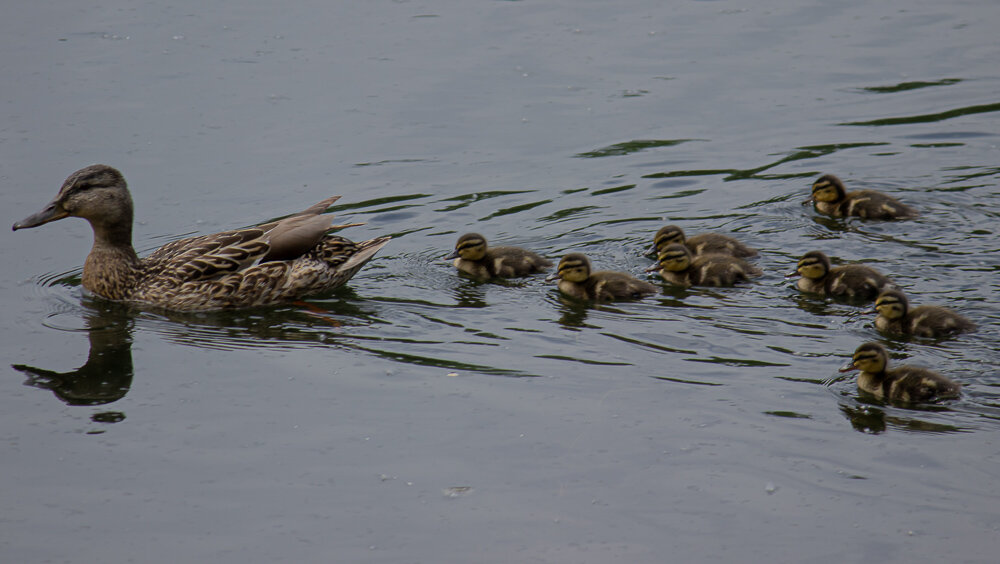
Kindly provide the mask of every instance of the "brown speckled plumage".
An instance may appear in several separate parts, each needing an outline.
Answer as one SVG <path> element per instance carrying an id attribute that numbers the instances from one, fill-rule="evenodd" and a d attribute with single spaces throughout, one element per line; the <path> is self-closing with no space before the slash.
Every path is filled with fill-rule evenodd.
<path id="1" fill-rule="evenodd" d="M 904 403 L 927 402 L 943 399 L 959 397 L 961 385 L 934 371 L 917 366 L 905 365 L 888 369 L 888 354 L 882 346 L 876 343 L 868 342 L 858 347 L 853 355 L 851 365 L 841 370 L 846 371 L 857 369 L 861 371 L 856 382 L 860 389 L 881 399 Z"/>
<path id="2" fill-rule="evenodd" d="M 713 286 L 717 287 L 732 286 L 739 282 L 747 281 L 762 274 L 761 270 L 739 258 L 731 256 L 712 254 L 693 256 L 687 246 L 675 243 L 663 247 L 658 258 L 658 264 L 648 270 L 658 272 L 663 279 L 672 284 L 685 287 L 696 286 Z"/>
<path id="3" fill-rule="evenodd" d="M 867 219 L 907 219 L 917 217 L 919 214 L 917 210 L 884 193 L 870 190 L 864 190 L 847 193 L 841 179 L 831 174 L 826 174 L 817 179 L 812 186 L 811 198 L 806 202 L 812 202 L 818 212 L 836 217 L 854 216 Z"/>
<path id="4" fill-rule="evenodd" d="M 106 165 L 92 165 L 70 175 L 53 201 L 40 212 L 13 225 L 15 229 L 28 228 L 71 216 L 86 218 L 94 230 L 94 245 L 84 264 L 82 283 L 87 290 L 103 298 L 178 311 L 201 311 L 270 305 L 328 291 L 346 282 L 391 239 L 383 237 L 357 243 L 326 232 L 339 226 L 332 226 L 331 216 L 322 214 L 338 197 L 328 198 L 288 218 L 251 227 L 172 241 L 143 259 L 137 257 L 131 242 L 133 213 L 132 202 L 125 180 L 119 171 Z"/>

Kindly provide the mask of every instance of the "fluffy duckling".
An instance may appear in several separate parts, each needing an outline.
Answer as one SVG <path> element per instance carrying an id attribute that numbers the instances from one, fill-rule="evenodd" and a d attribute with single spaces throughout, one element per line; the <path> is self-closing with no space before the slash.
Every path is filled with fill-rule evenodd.
<path id="1" fill-rule="evenodd" d="M 940 399 L 959 397 L 961 385 L 929 369 L 908 365 L 888 369 L 888 354 L 882 346 L 876 343 L 868 342 L 858 347 L 853 355 L 851 365 L 841 369 L 841 373 L 857 369 L 861 371 L 856 382 L 859 388 L 879 398 L 907 403 L 932 401 Z"/>
<path id="2" fill-rule="evenodd" d="M 653 247 L 648 254 L 654 257 L 658 257 L 666 246 L 675 243 L 683 244 L 695 255 L 717 254 L 738 257 L 752 257 L 758 254 L 757 250 L 749 247 L 732 237 L 715 233 L 703 233 L 687 238 L 683 230 L 675 225 L 667 225 L 659 230 L 654 237 Z"/>
<path id="3" fill-rule="evenodd" d="M 658 264 L 650 268 L 647 272 L 657 271 L 668 282 L 682 287 L 699 286 L 732 286 L 738 282 L 745 281 L 762 274 L 761 270 L 737 257 L 715 254 L 692 256 L 691 250 L 685 245 L 675 243 L 664 246 L 658 257 Z"/>
<path id="4" fill-rule="evenodd" d="M 619 299 L 638 299 L 657 292 L 657 286 L 636 278 L 626 273 L 607 271 L 591 272 L 590 260 L 584 255 L 579 253 L 569 253 L 560 260 L 556 273 L 550 276 L 549 280 L 559 279 L 558 287 L 561 292 L 576 299 L 596 301 L 609 301 Z"/>
<path id="5" fill-rule="evenodd" d="M 889 278 L 873 268 L 861 265 L 848 265 L 832 267 L 828 257 L 820 251 L 811 251 L 802 256 L 798 263 L 796 271 L 789 273 L 787 277 L 800 276 L 796 286 L 802 291 L 816 294 L 854 298 L 874 299 L 882 289 L 896 288 Z"/>
<path id="6" fill-rule="evenodd" d="M 467 233 L 458 239 L 454 252 L 447 256 L 446 259 L 454 259 L 454 266 L 459 270 L 479 279 L 506 277 L 522 277 L 541 272 L 552 266 L 552 262 L 531 251 L 517 247 L 508 246 L 488 247 L 486 240 L 482 235 L 475 233 Z"/>
<path id="7" fill-rule="evenodd" d="M 927 305 L 910 308 L 906 295 L 901 290 L 889 289 L 879 293 L 875 303 L 875 311 L 878 315 L 875 321 L 876 328 L 883 333 L 931 338 L 939 338 L 973 330 L 977 327 L 973 322 L 961 315 L 947 308 Z"/>
<path id="8" fill-rule="evenodd" d="M 812 184 L 811 196 L 804 204 L 812 202 L 818 212 L 836 217 L 853 216 L 870 219 L 906 219 L 916 217 L 920 214 L 917 210 L 884 193 L 870 190 L 864 190 L 847 193 L 843 183 L 839 178 L 831 174 L 825 174 Z"/>

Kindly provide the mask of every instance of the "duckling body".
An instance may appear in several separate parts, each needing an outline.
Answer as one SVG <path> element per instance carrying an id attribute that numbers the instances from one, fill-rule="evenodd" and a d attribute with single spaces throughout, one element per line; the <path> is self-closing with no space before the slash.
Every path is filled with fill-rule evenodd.
<path id="1" fill-rule="evenodd" d="M 684 287 L 697 286 L 713 286 L 717 287 L 732 286 L 739 282 L 747 281 L 762 274 L 761 270 L 736 257 L 724 255 L 712 254 L 693 256 L 689 248 L 685 245 L 674 243 L 664 246 L 658 258 L 658 264 L 648 270 L 657 272 L 669 283 Z"/>
<path id="2" fill-rule="evenodd" d="M 339 196 L 326 199 L 290 217 L 252 227 L 172 241 L 141 260 L 132 247 L 133 204 L 125 180 L 119 171 L 107 165 L 91 165 L 70 175 L 53 201 L 38 213 L 14 224 L 13 230 L 35 227 L 70 216 L 81 217 L 90 221 L 94 234 L 94 244 L 84 264 L 82 283 L 85 289 L 106 299 L 179 311 L 202 311 L 271 305 L 325 292 L 344 284 L 391 239 L 386 237 L 357 242 L 326 233 L 333 227 L 331 216 L 322 214 Z"/>
<path id="3" fill-rule="evenodd" d="M 796 271 L 788 276 L 800 275 L 797 286 L 803 292 L 840 297 L 870 299 L 874 299 L 882 290 L 895 287 L 892 281 L 886 276 L 873 268 L 861 265 L 848 265 L 832 267 L 828 257 L 820 251 L 812 251 L 804 255 L 799 261 Z"/>
<path id="4" fill-rule="evenodd" d="M 847 371 L 857 369 L 861 371 L 856 382 L 860 389 L 882 399 L 908 403 L 927 402 L 960 396 L 961 385 L 932 370 L 910 365 L 905 365 L 888 369 L 888 353 L 880 344 L 868 342 L 858 347 L 853 356 L 851 365 L 841 371 Z"/>
<path id="5" fill-rule="evenodd" d="M 931 338 L 940 338 L 975 330 L 976 326 L 973 322 L 961 315 L 947 308 L 927 305 L 910 308 L 908 300 L 903 292 L 893 289 L 881 292 L 876 300 L 875 309 L 878 314 L 875 321 L 876 328 L 883 333 Z"/>
<path id="6" fill-rule="evenodd" d="M 458 239 L 454 252 L 445 258 L 454 260 L 454 266 L 459 270 L 479 279 L 521 277 L 542 272 L 552 266 L 552 262 L 531 251 L 519 247 L 507 246 L 489 247 L 484 236 L 474 233 L 468 233 Z"/>
<path id="7" fill-rule="evenodd" d="M 585 255 L 578 253 L 571 253 L 564 256 L 559 263 L 557 270 L 549 279 L 559 279 L 558 287 L 561 292 L 573 298 L 600 302 L 621 299 L 639 299 L 657 292 L 656 286 L 623 272 L 603 271 L 592 272 L 589 260 Z"/>
<path id="8" fill-rule="evenodd" d="M 752 257 L 758 254 L 757 250 L 749 247 L 733 237 L 715 233 L 703 233 L 690 237 L 686 237 L 684 231 L 676 225 L 667 225 L 659 230 L 654 237 L 654 245 L 649 254 L 654 257 L 658 256 L 667 245 L 677 243 L 685 245 L 690 251 L 692 255 L 726 255 L 736 257 Z"/>
<path id="9" fill-rule="evenodd" d="M 869 219 L 907 219 L 917 217 L 919 214 L 917 210 L 888 195 L 877 191 L 867 190 L 856 191 L 848 193 L 840 179 L 832 174 L 822 176 L 814 182 L 810 200 L 818 212 L 836 217 L 854 216 Z"/>

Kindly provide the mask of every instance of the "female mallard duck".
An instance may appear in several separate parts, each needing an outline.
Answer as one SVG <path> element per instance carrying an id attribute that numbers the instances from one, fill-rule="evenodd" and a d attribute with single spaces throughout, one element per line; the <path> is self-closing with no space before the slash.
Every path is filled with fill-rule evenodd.
<path id="1" fill-rule="evenodd" d="M 801 291 L 824 295 L 854 298 L 873 299 L 881 290 L 896 287 L 890 279 L 873 268 L 861 265 L 846 265 L 832 268 L 828 257 L 820 251 L 811 251 L 802 256 L 798 263 L 796 271 L 789 273 L 787 277 L 801 276 L 796 285 Z"/>
<path id="2" fill-rule="evenodd" d="M 736 239 L 725 235 L 713 233 L 703 233 L 687 238 L 683 230 L 675 225 L 667 225 L 659 230 L 654 237 L 654 243 L 649 255 L 657 258 L 666 246 L 674 243 L 683 244 L 695 255 L 717 254 L 738 257 L 752 257 L 758 254 L 757 250 L 749 247 Z"/>
<path id="3" fill-rule="evenodd" d="M 878 191 L 864 190 L 847 193 L 843 183 L 839 178 L 831 174 L 825 174 L 813 183 L 811 196 L 804 204 L 812 202 L 818 212 L 836 217 L 853 216 L 870 219 L 906 219 L 916 217 L 920 214 L 917 210 L 900 202 L 896 199 Z"/>
<path id="4" fill-rule="evenodd" d="M 879 294 L 875 303 L 875 311 L 878 315 L 875 321 L 876 328 L 884 333 L 902 335 L 910 335 L 929 338 L 939 338 L 973 330 L 977 327 L 972 321 L 957 313 L 944 307 L 927 305 L 910 308 L 906 295 L 901 291 L 894 289 L 888 289 Z"/>
<path id="5" fill-rule="evenodd" d="M 668 282 L 682 287 L 699 286 L 733 286 L 736 282 L 746 281 L 762 274 L 761 270 L 736 257 L 716 254 L 700 255 L 693 257 L 689 247 L 675 243 L 664 246 L 658 257 L 658 264 L 650 268 L 647 272 L 657 271 Z"/>
<path id="6" fill-rule="evenodd" d="M 178 311 L 200 311 L 269 305 L 328 291 L 346 282 L 389 241 L 390 237 L 381 237 L 356 243 L 326 232 L 339 226 L 332 226 L 331 216 L 321 215 L 338 197 L 328 198 L 301 212 L 285 219 L 247 228 L 178 240 L 163 246 L 144 259 L 139 259 L 132 245 L 133 203 L 122 174 L 109 165 L 91 165 L 68 176 L 56 197 L 41 211 L 13 225 L 14 230 L 34 227 L 70 216 L 80 217 L 89 221 L 94 232 L 94 244 L 84 264 L 82 283 L 85 289 L 103 298 Z"/>
<path id="7" fill-rule="evenodd" d="M 924 368 L 908 365 L 887 369 L 888 355 L 885 349 L 877 343 L 869 342 L 861 345 L 855 351 L 850 365 L 841 369 L 841 373 L 857 369 L 861 371 L 857 381 L 859 388 L 879 398 L 907 403 L 932 401 L 940 399 L 959 397 L 961 385 L 933 371 Z"/>
<path id="8" fill-rule="evenodd" d="M 521 277 L 540 272 L 552 266 L 552 262 L 531 251 L 517 247 L 508 246 L 488 247 L 484 236 L 474 233 L 467 233 L 458 239 L 454 252 L 447 256 L 446 259 L 454 259 L 454 266 L 461 271 L 480 279 L 503 277 Z"/>
<path id="9" fill-rule="evenodd" d="M 619 299 L 637 299 L 656 293 L 657 289 L 654 285 L 623 272 L 602 271 L 592 272 L 589 260 L 585 255 L 578 253 L 569 253 L 560 260 L 556 273 L 550 276 L 549 280 L 559 279 L 558 287 L 560 291 L 569 296 L 578 299 L 596 301 L 609 301 Z"/>

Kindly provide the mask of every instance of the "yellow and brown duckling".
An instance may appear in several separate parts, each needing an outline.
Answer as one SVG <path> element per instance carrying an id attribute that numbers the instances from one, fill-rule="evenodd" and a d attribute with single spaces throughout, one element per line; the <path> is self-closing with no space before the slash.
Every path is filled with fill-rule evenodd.
<path id="1" fill-rule="evenodd" d="M 676 225 L 668 225 L 661 228 L 654 236 L 653 247 L 648 254 L 653 257 L 658 257 L 666 246 L 677 243 L 685 245 L 693 255 L 721 254 L 737 257 L 752 257 L 758 254 L 757 250 L 749 247 L 733 237 L 715 233 L 703 233 L 686 238 L 684 231 Z"/>
<path id="2" fill-rule="evenodd" d="M 693 256 L 689 248 L 685 245 L 675 243 L 664 246 L 658 257 L 658 264 L 648 269 L 647 273 L 656 271 L 669 283 L 684 287 L 697 286 L 732 286 L 736 283 L 746 281 L 762 274 L 761 270 L 736 257 L 717 254 L 712 254 Z"/>
<path id="3" fill-rule="evenodd" d="M 845 372 L 857 369 L 861 371 L 856 382 L 860 389 L 881 399 L 907 403 L 924 402 L 959 397 L 961 385 L 942 375 L 926 368 L 909 365 L 904 365 L 888 369 L 888 352 L 878 343 L 868 342 L 858 347 L 854 353 L 851 364 L 840 371 Z"/>
<path id="4" fill-rule="evenodd" d="M 559 262 L 556 273 L 550 276 L 549 280 L 559 279 L 558 287 L 561 292 L 576 299 L 596 301 L 610 301 L 618 299 L 639 299 L 657 292 L 657 287 L 649 283 L 622 272 L 604 271 L 592 272 L 589 259 L 581 253 L 571 253 L 564 256 Z"/>
<path id="5" fill-rule="evenodd" d="M 270 305 L 326 292 L 345 283 L 389 241 L 390 237 L 381 237 L 357 243 L 328 233 L 331 229 L 348 226 L 333 226 L 331 216 L 323 214 L 339 196 L 329 198 L 285 219 L 251 227 L 172 241 L 140 260 L 132 245 L 133 203 L 124 178 L 118 170 L 106 165 L 91 165 L 75 172 L 68 177 L 54 199 L 39 212 L 13 225 L 14 230 L 35 227 L 70 216 L 87 219 L 93 229 L 94 243 L 83 267 L 82 284 L 85 289 L 105 299 L 179 311 L 202 311 Z"/>
<path id="6" fill-rule="evenodd" d="M 796 286 L 803 292 L 850 298 L 873 299 L 884 289 L 895 288 L 893 282 L 886 276 L 875 269 L 864 265 L 848 265 L 832 267 L 829 258 L 821 251 L 811 251 L 802 256 L 795 271 L 788 274 L 788 277 L 800 276 Z"/>
<path id="7" fill-rule="evenodd" d="M 931 338 L 945 337 L 974 330 L 976 326 L 973 322 L 950 309 L 938 306 L 927 305 L 910 308 L 906 295 L 898 289 L 889 289 L 880 293 L 876 299 L 875 310 L 878 315 L 875 321 L 876 328 L 883 333 Z"/>
<path id="8" fill-rule="evenodd" d="M 817 212 L 837 217 L 853 216 L 869 219 L 907 219 L 917 217 L 919 214 L 917 210 L 884 193 L 871 190 L 864 190 L 847 193 L 842 181 L 837 177 L 831 174 L 825 174 L 815 181 L 812 186 L 811 197 L 803 204 L 813 203 Z"/>
<path id="9" fill-rule="evenodd" d="M 495 278 L 522 277 L 541 272 L 552 266 L 551 261 L 531 251 L 518 247 L 508 246 L 488 247 L 485 237 L 476 233 L 467 233 L 458 239 L 454 252 L 447 256 L 446 259 L 454 259 L 454 266 L 459 270 L 479 279 Z"/>

